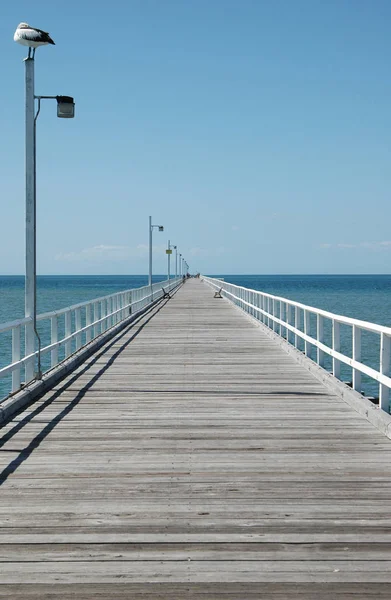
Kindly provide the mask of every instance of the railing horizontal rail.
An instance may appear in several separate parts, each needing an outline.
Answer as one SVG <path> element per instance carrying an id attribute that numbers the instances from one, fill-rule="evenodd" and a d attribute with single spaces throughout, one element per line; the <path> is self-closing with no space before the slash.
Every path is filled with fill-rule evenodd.
<path id="1" fill-rule="evenodd" d="M 131 314 L 136 314 L 178 286 L 182 282 L 182 278 L 176 278 L 155 283 L 151 286 L 146 286 L 126 290 L 37 315 L 38 329 L 42 347 L 38 350 L 38 339 L 34 353 L 25 354 L 24 333 L 27 327 L 32 327 L 33 319 L 29 317 L 5 323 L 0 325 L 0 334 L 5 334 L 2 347 L 9 343 L 9 354 L 10 359 L 7 364 L 0 365 L 0 384 L 5 381 L 8 376 L 13 379 L 9 383 L 9 387 L 5 394 L 0 393 L 0 400 L 17 391 L 30 381 L 22 381 L 22 375 L 26 376 L 27 371 L 39 374 L 37 363 L 43 361 L 40 365 L 43 372 L 47 372 L 58 365 L 72 354 L 126 319 Z M 11 332 L 11 339 L 7 340 Z M 32 364 L 33 370 L 29 369 Z"/>
<path id="2" fill-rule="evenodd" d="M 391 388 L 390 366 L 391 344 L 391 328 L 365 321 L 336 314 L 279 296 L 239 286 L 215 278 L 203 277 L 205 281 L 215 289 L 220 290 L 225 297 L 260 321 L 298 349 L 300 344 L 304 344 L 304 352 L 310 358 L 312 347 L 317 350 L 317 363 L 324 369 L 325 354 L 332 359 L 332 373 L 336 378 L 340 378 L 341 363 L 352 369 L 352 388 L 361 393 L 361 373 L 379 384 L 379 408 L 390 413 L 389 392 Z M 361 330 L 378 335 L 380 351 L 378 361 L 379 369 L 363 362 L 361 343 Z M 350 341 L 351 349 L 351 356 L 341 350 L 341 325 L 351 328 L 352 336 Z M 330 322 L 330 346 L 325 341 L 325 322 Z M 316 329 L 311 322 L 310 315 L 316 318 Z"/>
<path id="3" fill-rule="evenodd" d="M 0 334 L 6 332 L 15 328 L 16 327 L 30 323 L 32 323 L 33 319 L 32 317 L 29 317 L 21 319 L 4 323 L 0 325 Z"/>

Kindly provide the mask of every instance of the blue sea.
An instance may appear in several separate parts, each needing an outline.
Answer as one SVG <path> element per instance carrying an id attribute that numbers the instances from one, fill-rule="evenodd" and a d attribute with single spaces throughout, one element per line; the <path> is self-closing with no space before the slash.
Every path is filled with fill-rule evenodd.
<path id="1" fill-rule="evenodd" d="M 339 314 L 385 325 L 391 326 L 391 275 L 238 275 L 214 274 L 215 277 L 222 277 L 227 281 L 242 286 L 295 300 L 305 304 Z M 121 291 L 147 285 L 148 275 L 130 276 L 123 275 L 117 276 L 37 276 L 37 312 L 42 313 Z M 24 276 L 0 276 L 0 323 L 24 317 Z M 363 334 L 363 361 L 378 369 L 379 346 L 377 337 L 372 334 Z M 0 338 L 0 366 L 9 362 L 9 341 L 4 333 Z M 377 395 L 377 387 L 364 377 L 363 382 L 364 391 L 369 395 Z M 351 345 L 351 333 L 341 331 L 343 349 L 348 350 Z M 0 380 L 0 399 L 4 394 L 5 381 Z M 343 372 L 343 378 L 349 380 L 351 375 L 346 367 Z M 166 275 L 154 276 L 153 282 L 164 280 Z"/>

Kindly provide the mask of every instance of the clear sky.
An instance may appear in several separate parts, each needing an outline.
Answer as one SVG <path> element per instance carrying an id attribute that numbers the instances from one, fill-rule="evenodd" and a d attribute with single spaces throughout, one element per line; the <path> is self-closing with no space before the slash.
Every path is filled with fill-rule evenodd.
<path id="1" fill-rule="evenodd" d="M 192 270 L 207 273 L 391 273 L 391 74 L 391 0 L 110 0 L 35 0 L 0 3 L 0 67 L 2 75 L 0 122 L 0 197 L 1 207 L 0 274 L 24 274 L 24 48 L 13 42 L 13 33 L 21 20 L 49 32 L 57 44 L 36 50 L 36 95 L 74 95 L 77 110 L 75 120 L 57 119 L 55 102 L 45 101 L 38 121 L 37 164 L 38 274 L 138 274 L 147 272 L 148 216 L 165 227 L 164 233 L 154 232 L 155 258 L 153 271 L 163 273 L 166 263 L 164 247 L 169 239 L 181 249 Z"/>

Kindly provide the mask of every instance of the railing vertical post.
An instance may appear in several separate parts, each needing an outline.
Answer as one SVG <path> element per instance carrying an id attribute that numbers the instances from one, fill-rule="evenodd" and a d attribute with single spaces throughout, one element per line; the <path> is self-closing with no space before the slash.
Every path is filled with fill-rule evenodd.
<path id="1" fill-rule="evenodd" d="M 295 324 L 295 329 L 299 330 L 300 318 L 299 307 L 297 306 L 295 306 L 295 319 L 294 326 Z M 299 337 L 297 333 L 295 333 L 294 338 L 294 342 L 295 348 L 298 348 Z"/>
<path id="2" fill-rule="evenodd" d="M 267 325 L 268 327 L 268 319 L 267 315 L 268 311 L 268 300 L 267 296 L 263 295 L 263 308 L 266 314 L 264 315 L 263 316 L 263 321 L 266 327 Z"/>
<path id="3" fill-rule="evenodd" d="M 112 327 L 114 325 L 113 320 L 113 314 L 112 316 L 113 308 L 113 299 L 114 298 L 110 297 L 107 302 L 108 302 L 107 307 L 107 313 L 108 317 L 107 321 L 108 325 L 107 324 L 108 328 Z"/>
<path id="4" fill-rule="evenodd" d="M 56 315 L 55 315 L 51 317 L 51 344 L 54 344 L 58 342 L 58 319 Z M 58 363 L 58 346 L 57 346 L 51 350 L 51 368 L 55 367 Z"/>
<path id="5" fill-rule="evenodd" d="M 107 298 L 106 301 L 106 312 L 105 329 L 107 330 L 110 328 L 111 324 L 111 316 L 110 318 L 111 310 L 111 298 Z"/>
<path id="6" fill-rule="evenodd" d="M 272 326 L 272 321 L 271 317 L 272 311 L 272 300 L 269 296 L 268 299 L 268 326 L 271 330 Z"/>
<path id="7" fill-rule="evenodd" d="M 287 324 L 291 325 L 293 320 L 292 309 L 292 308 L 291 304 L 287 304 L 286 311 L 287 311 L 287 315 L 286 318 Z M 287 327 L 286 334 L 286 338 L 289 343 L 289 338 L 290 332 L 288 328 Z"/>
<path id="8" fill-rule="evenodd" d="M 322 344 L 324 341 L 324 318 L 323 316 L 318 314 L 317 317 L 317 341 L 321 342 Z M 323 367 L 324 365 L 324 351 L 319 348 L 317 348 L 317 362 L 319 366 Z"/>
<path id="9" fill-rule="evenodd" d="M 114 304 L 115 316 L 114 321 L 116 325 L 118 322 L 118 296 L 116 296 L 118 295 L 114 296 Z"/>
<path id="10" fill-rule="evenodd" d="M 272 302 L 272 312 L 273 320 L 272 318 L 273 324 L 272 328 L 275 333 L 276 329 L 276 323 L 274 317 L 275 319 L 276 313 L 276 301 L 273 297 Z"/>
<path id="11" fill-rule="evenodd" d="M 122 307 L 121 316 L 121 320 L 124 320 L 126 317 L 126 312 L 125 308 L 127 304 L 126 294 L 122 292 L 121 297 L 121 309 Z"/>
<path id="12" fill-rule="evenodd" d="M 353 339 L 352 340 L 352 355 L 353 359 L 361 363 L 361 329 L 357 325 L 353 325 L 352 332 Z M 353 389 L 360 392 L 361 390 L 361 372 L 353 367 L 352 374 L 352 385 Z"/>
<path id="13" fill-rule="evenodd" d="M 289 320 L 290 318 L 289 305 L 286 301 L 285 303 L 285 323 L 288 325 L 290 325 Z M 289 341 L 289 331 L 288 327 L 285 327 L 285 338 L 288 343 Z"/>
<path id="14" fill-rule="evenodd" d="M 280 300 L 279 302 L 278 300 L 279 310 L 279 315 L 280 321 L 283 321 L 284 303 Z M 283 332 L 284 328 L 281 322 L 279 325 L 279 334 L 282 338 L 283 336 Z"/>
<path id="15" fill-rule="evenodd" d="M 86 327 L 90 325 L 91 323 L 91 304 L 87 304 L 89 305 L 86 305 Z M 91 340 L 91 328 L 87 328 L 89 329 L 86 329 L 86 343 L 89 343 Z"/>
<path id="16" fill-rule="evenodd" d="M 309 336 L 310 336 L 310 312 L 306 310 L 304 310 L 304 333 Z M 310 356 L 311 352 L 311 347 L 310 343 L 306 340 L 305 341 L 305 354 L 306 356 Z"/>
<path id="17" fill-rule="evenodd" d="M 105 329 L 105 319 L 106 315 L 105 308 L 106 304 L 104 300 L 100 302 L 100 316 L 101 320 L 100 325 L 100 332 L 103 333 Z"/>
<path id="18" fill-rule="evenodd" d="M 93 316 L 94 322 L 98 321 L 99 317 L 99 311 L 98 302 L 94 302 L 93 309 Z M 93 329 L 93 336 L 94 338 L 98 336 L 98 325 L 96 324 Z"/>
<path id="19" fill-rule="evenodd" d="M 80 349 L 82 345 L 82 335 L 80 331 L 81 329 L 81 310 L 82 309 L 78 308 L 75 311 L 75 328 L 76 332 L 78 332 L 75 338 L 76 340 L 76 350 Z"/>
<path id="20" fill-rule="evenodd" d="M 333 318 L 332 325 L 332 349 L 338 352 L 340 351 L 340 323 Z M 340 362 L 337 358 L 333 357 L 332 363 L 333 365 L 333 376 L 339 379 L 340 377 Z"/>
<path id="21" fill-rule="evenodd" d="M 389 377 L 390 373 L 390 337 L 382 331 L 381 336 L 380 363 L 380 373 Z M 389 399 L 389 388 L 383 384 L 379 384 L 379 408 L 387 412 L 390 412 Z"/>
<path id="22" fill-rule="evenodd" d="M 21 335 L 21 329 L 20 325 L 12 328 L 12 363 L 20 362 L 21 357 L 21 345 L 20 341 Z M 21 369 L 20 365 L 12 371 L 12 392 L 19 390 L 21 383 Z"/>
<path id="23" fill-rule="evenodd" d="M 132 314 L 133 310 L 132 303 L 133 305 L 133 294 L 130 290 L 128 300 L 128 313 L 129 315 Z"/>
<path id="24" fill-rule="evenodd" d="M 65 314 L 65 337 L 66 337 L 70 336 L 72 332 L 71 329 L 72 318 L 71 311 L 67 311 Z M 65 357 L 68 357 L 72 352 L 72 340 L 69 340 L 65 342 Z"/>

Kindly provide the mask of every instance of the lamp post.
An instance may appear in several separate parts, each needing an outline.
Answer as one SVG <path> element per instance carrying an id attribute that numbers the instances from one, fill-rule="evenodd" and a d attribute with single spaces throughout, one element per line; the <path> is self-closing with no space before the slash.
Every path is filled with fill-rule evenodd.
<path id="1" fill-rule="evenodd" d="M 170 267 L 171 267 L 170 262 L 171 257 L 172 253 L 172 249 L 175 249 L 176 251 L 177 246 L 175 245 L 170 244 L 170 240 L 168 240 L 168 243 L 166 253 L 168 257 L 168 264 L 167 269 L 168 275 L 168 279 L 169 281 L 171 276 Z M 175 277 L 177 276 L 176 274 Z"/>
<path id="2" fill-rule="evenodd" d="M 26 383 L 35 378 L 39 380 L 42 376 L 40 351 L 41 343 L 37 328 L 36 283 L 36 125 L 40 110 L 41 99 L 57 99 L 57 117 L 62 118 L 74 118 L 74 103 L 73 98 L 66 96 L 35 96 L 34 57 L 24 59 L 25 65 L 25 172 L 26 206 L 26 236 L 25 317 L 32 319 L 25 327 L 25 356 L 30 356 L 25 365 L 25 379 Z M 38 341 L 38 368 L 35 374 L 35 337 Z M 35 115 L 35 100 L 38 100 L 38 109 Z"/>
<path id="3" fill-rule="evenodd" d="M 152 295 L 152 237 L 153 229 L 157 227 L 158 231 L 163 232 L 165 228 L 161 225 L 153 225 L 152 222 L 152 218 L 153 217 L 149 216 L 149 280 L 148 285 L 150 286 L 151 292 L 151 297 Z"/>

